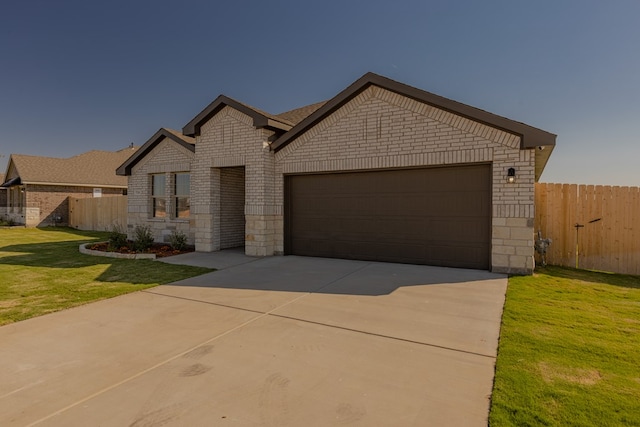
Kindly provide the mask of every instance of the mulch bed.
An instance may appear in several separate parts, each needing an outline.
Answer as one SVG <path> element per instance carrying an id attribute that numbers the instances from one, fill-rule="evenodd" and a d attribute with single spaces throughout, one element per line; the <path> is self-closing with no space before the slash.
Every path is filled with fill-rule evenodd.
<path id="1" fill-rule="evenodd" d="M 154 243 L 148 250 L 142 253 L 154 253 L 158 258 L 165 257 L 187 253 L 195 251 L 194 247 L 187 247 L 181 251 L 175 250 L 169 245 L 162 243 Z M 108 250 L 108 242 L 100 242 L 87 247 L 88 249 L 106 252 L 115 252 L 125 254 L 136 254 L 137 252 L 128 246 L 124 246 L 117 250 Z"/>

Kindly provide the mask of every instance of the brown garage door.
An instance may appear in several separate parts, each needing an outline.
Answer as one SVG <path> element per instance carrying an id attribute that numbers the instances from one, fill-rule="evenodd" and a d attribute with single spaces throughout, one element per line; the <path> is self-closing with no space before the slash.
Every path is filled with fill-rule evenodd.
<path id="1" fill-rule="evenodd" d="M 466 166 L 327 174 L 287 176 L 285 182 L 285 254 L 409 263 L 482 269 L 490 269 L 491 165 Z"/>

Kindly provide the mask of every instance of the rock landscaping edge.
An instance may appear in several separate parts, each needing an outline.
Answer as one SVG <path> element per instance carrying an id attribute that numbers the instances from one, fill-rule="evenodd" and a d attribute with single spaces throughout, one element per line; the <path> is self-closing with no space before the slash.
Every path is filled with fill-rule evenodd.
<path id="1" fill-rule="evenodd" d="M 147 254 L 143 253 L 133 254 L 124 254 L 116 252 L 107 252 L 88 249 L 87 246 L 90 246 L 96 244 L 96 242 L 92 242 L 79 245 L 79 249 L 80 253 L 89 255 L 107 257 L 113 258 L 130 259 L 149 259 L 156 260 L 156 254 Z"/>

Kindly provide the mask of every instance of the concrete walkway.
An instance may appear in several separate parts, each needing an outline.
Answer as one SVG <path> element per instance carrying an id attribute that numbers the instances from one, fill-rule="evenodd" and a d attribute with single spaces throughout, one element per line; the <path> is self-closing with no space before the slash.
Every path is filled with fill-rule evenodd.
<path id="1" fill-rule="evenodd" d="M 501 316 L 507 277 L 480 271 L 343 260 L 296 257 L 249 258 L 238 252 L 225 252 L 182 255 L 166 261 L 219 267 L 217 272 L 10 325 L 0 327 L 0 425 L 94 426 L 344 426 L 486 426 Z"/>

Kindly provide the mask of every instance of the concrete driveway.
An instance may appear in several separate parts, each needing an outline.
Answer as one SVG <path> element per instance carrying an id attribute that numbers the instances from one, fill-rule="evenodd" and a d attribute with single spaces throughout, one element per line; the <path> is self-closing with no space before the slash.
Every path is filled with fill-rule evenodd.
<path id="1" fill-rule="evenodd" d="M 0 328 L 0 425 L 85 426 L 443 426 L 486 426 L 507 276 L 480 271 L 345 260 L 296 257 L 250 258 L 234 251 L 173 257 L 166 261 L 224 267 L 221 271 L 10 325 Z"/>

